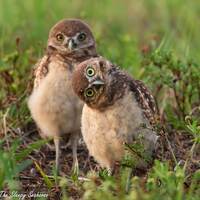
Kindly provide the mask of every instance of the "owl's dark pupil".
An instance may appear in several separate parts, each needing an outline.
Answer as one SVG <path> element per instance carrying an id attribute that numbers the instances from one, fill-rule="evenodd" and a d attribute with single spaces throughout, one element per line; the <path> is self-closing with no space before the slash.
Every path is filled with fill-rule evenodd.
<path id="1" fill-rule="evenodd" d="M 93 89 L 90 89 L 86 90 L 86 95 L 87 97 L 91 97 L 95 94 L 94 93 Z"/>
<path id="2" fill-rule="evenodd" d="M 89 75 L 92 75 L 93 74 L 93 70 L 89 69 L 88 72 Z"/>
<path id="3" fill-rule="evenodd" d="M 58 41 L 62 41 L 64 38 L 65 37 L 61 34 L 58 34 L 56 37 Z"/>
<path id="4" fill-rule="evenodd" d="M 87 75 L 90 77 L 94 76 L 95 72 L 93 68 L 92 67 L 88 67 L 86 71 Z"/>
<path id="5" fill-rule="evenodd" d="M 85 40 L 86 38 L 86 34 L 85 33 L 81 33 L 78 37 L 78 40 L 81 41 Z"/>
<path id="6" fill-rule="evenodd" d="M 91 94 L 92 96 L 92 91 L 91 90 L 89 91 L 88 92 L 89 97 Z"/>

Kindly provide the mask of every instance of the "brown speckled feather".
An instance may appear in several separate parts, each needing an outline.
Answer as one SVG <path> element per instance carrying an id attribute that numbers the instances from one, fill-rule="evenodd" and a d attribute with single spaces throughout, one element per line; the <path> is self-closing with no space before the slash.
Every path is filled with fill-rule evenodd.
<path id="1" fill-rule="evenodd" d="M 156 104 L 154 98 L 151 93 L 150 93 L 148 89 L 142 81 L 138 80 L 133 80 L 132 82 L 131 80 L 130 87 L 131 89 L 134 93 L 137 100 L 139 104 L 142 109 L 145 116 L 149 121 L 151 125 L 155 124 L 156 122 L 155 116 L 157 113 Z"/>
<path id="2" fill-rule="evenodd" d="M 106 94 L 109 96 L 113 96 L 113 91 L 114 93 L 115 99 L 116 101 L 116 97 L 120 99 L 123 95 L 123 91 L 125 91 L 123 88 L 129 87 L 132 92 L 133 92 L 136 99 L 139 105 L 143 111 L 144 115 L 149 121 L 151 125 L 155 124 L 156 120 L 155 115 L 157 114 L 157 110 L 156 105 L 154 98 L 148 89 L 142 81 L 133 79 L 130 75 L 116 66 L 112 65 L 112 67 L 109 71 L 109 72 L 112 77 L 112 82 L 110 86 L 110 91 Z"/>
<path id="3" fill-rule="evenodd" d="M 43 79 L 44 79 L 48 72 L 49 57 L 51 57 L 46 55 L 42 58 L 35 64 L 34 69 L 34 89 L 38 88 L 38 87 Z"/>

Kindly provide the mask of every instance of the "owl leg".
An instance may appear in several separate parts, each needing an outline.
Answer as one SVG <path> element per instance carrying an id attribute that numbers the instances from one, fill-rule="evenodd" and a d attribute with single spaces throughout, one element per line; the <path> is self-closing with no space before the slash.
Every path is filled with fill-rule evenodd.
<path id="1" fill-rule="evenodd" d="M 54 137 L 54 141 L 56 154 L 56 161 L 55 159 L 56 167 L 56 176 L 59 172 L 59 164 L 60 150 L 60 138 L 56 137 Z"/>
<path id="2" fill-rule="evenodd" d="M 73 161 L 72 170 L 73 168 L 73 173 L 78 174 L 79 170 L 78 160 L 77 155 L 78 138 L 78 136 L 80 135 L 76 134 L 72 136 L 71 141 L 72 149 Z"/>

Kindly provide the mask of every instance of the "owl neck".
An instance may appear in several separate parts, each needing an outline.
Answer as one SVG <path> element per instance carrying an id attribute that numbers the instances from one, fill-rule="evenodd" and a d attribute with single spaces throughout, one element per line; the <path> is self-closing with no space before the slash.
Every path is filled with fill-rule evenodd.
<path id="1" fill-rule="evenodd" d="M 106 86 L 104 90 L 104 92 L 99 99 L 97 107 L 100 111 L 102 111 L 107 108 L 113 105 L 120 99 L 123 98 L 129 86 L 129 77 L 127 77 L 127 74 L 115 67 L 113 67 L 108 71 L 106 79 L 107 81 Z"/>
<path id="2" fill-rule="evenodd" d="M 88 47 L 87 49 L 84 49 L 79 52 L 72 53 L 68 53 L 60 52 L 54 47 L 52 46 L 48 46 L 46 50 L 47 55 L 57 55 L 59 56 L 66 61 L 72 63 L 79 63 L 84 61 L 92 57 L 96 57 L 98 56 L 96 50 L 95 46 Z"/>
<path id="3" fill-rule="evenodd" d="M 127 79 L 126 74 L 117 68 L 115 67 L 113 67 L 113 68 L 109 70 L 108 75 L 108 81 L 109 79 L 108 86 L 106 91 L 106 95 L 107 97 L 109 102 L 115 102 L 119 99 L 123 97 L 127 87 L 129 86 Z"/>
<path id="4" fill-rule="evenodd" d="M 98 54 L 97 54 L 95 46 L 91 46 L 89 47 L 88 47 L 77 52 L 71 54 L 70 57 L 75 61 L 79 63 L 84 61 L 93 57 L 98 57 Z"/>

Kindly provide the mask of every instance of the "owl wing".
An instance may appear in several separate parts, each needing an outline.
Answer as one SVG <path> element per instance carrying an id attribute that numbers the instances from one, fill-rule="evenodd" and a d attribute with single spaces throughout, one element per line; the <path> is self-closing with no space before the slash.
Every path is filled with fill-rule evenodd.
<path id="1" fill-rule="evenodd" d="M 39 86 L 41 82 L 47 74 L 48 72 L 49 56 L 45 55 L 43 58 L 39 59 L 37 63 L 35 64 L 34 69 L 34 73 L 33 71 L 34 77 L 34 89 L 35 89 Z"/>
<path id="2" fill-rule="evenodd" d="M 142 81 L 138 80 L 132 80 L 130 84 L 130 88 L 134 93 L 137 101 L 142 109 L 145 116 L 149 121 L 152 125 L 156 123 L 156 114 L 158 113 L 157 108 L 154 97 L 152 95 L 148 89 Z"/>

